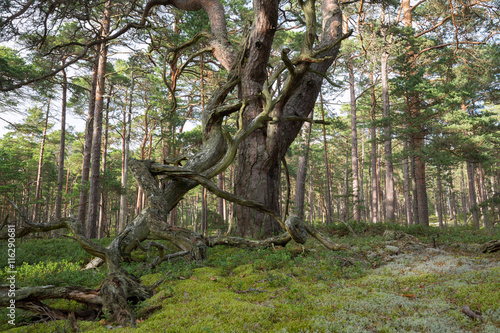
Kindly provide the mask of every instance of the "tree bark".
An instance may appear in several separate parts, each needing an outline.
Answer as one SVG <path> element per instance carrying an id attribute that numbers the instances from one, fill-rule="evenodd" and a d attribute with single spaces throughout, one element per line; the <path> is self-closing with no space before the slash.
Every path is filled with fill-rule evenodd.
<path id="1" fill-rule="evenodd" d="M 106 44 L 103 44 L 100 49 L 99 60 L 97 71 L 97 78 L 96 95 L 94 117 L 94 125 L 92 138 L 91 161 L 88 212 L 87 216 L 86 233 L 88 238 L 96 238 L 98 235 L 97 228 L 97 224 L 99 209 L 99 193 L 100 171 L 102 132 L 102 127 L 103 111 L 105 92 L 106 74 L 107 54 L 108 48 Z M 102 25 L 101 37 L 106 37 L 109 33 L 110 29 L 111 9 L 111 0 L 106 0 L 105 9 Z"/>
<path id="2" fill-rule="evenodd" d="M 35 187 L 35 203 L 33 211 L 33 221 L 37 221 L 38 217 L 39 202 L 41 195 L 42 177 L 43 157 L 45 148 L 46 136 L 48 124 L 48 120 L 50 109 L 51 99 L 48 100 L 46 115 L 45 117 L 44 124 L 42 138 L 38 163 L 36 180 Z"/>
<path id="3" fill-rule="evenodd" d="M 370 113 L 371 123 L 370 131 L 371 135 L 371 152 L 370 156 L 371 176 L 371 206 L 370 214 L 372 223 L 378 223 L 378 206 L 377 165 L 377 141 L 375 119 L 376 121 L 376 102 L 373 76 L 371 73 L 370 78 L 370 83 L 372 87 L 370 96 L 371 98 L 371 109 Z"/>
<path id="4" fill-rule="evenodd" d="M 107 151 L 109 135 L 109 109 L 111 97 L 108 96 L 107 100 L 105 120 L 106 121 L 105 125 L 105 129 L 104 140 L 102 150 L 102 171 L 105 175 L 107 168 Z M 107 228 L 106 223 L 106 211 L 107 207 L 106 206 L 107 201 L 106 199 L 107 193 L 106 189 L 101 192 L 100 205 L 101 208 L 99 212 L 98 233 L 98 238 L 100 239 L 104 237 L 105 228 Z M 111 86 L 110 91 L 110 96 L 113 89 Z"/>
<path id="5" fill-rule="evenodd" d="M 324 0 L 322 6 L 323 18 L 322 37 L 319 48 L 337 43 L 336 45 L 318 56 L 333 56 L 323 62 L 311 64 L 303 62 L 294 67 L 294 72 L 290 77 L 289 85 L 285 82 L 286 88 L 269 115 L 279 121 L 275 123 L 269 123 L 261 129 L 253 133 L 242 142 L 238 157 L 238 168 L 236 180 L 236 193 L 268 204 L 269 208 L 279 211 L 279 188 L 280 162 L 302 126 L 302 121 L 281 121 L 287 116 L 306 117 L 312 111 L 322 83 L 322 76 L 305 71 L 310 67 L 314 72 L 325 73 L 333 61 L 338 51 L 338 46 L 341 36 L 341 12 L 337 0 Z M 262 99 L 255 97 L 262 93 L 262 87 L 266 79 L 265 67 L 267 62 L 277 20 L 277 4 L 274 0 L 264 4 L 257 1 L 254 9 L 256 18 L 248 44 L 258 46 L 258 49 L 250 49 L 242 78 L 242 97 L 250 102 L 243 121 L 243 126 L 248 125 L 264 106 Z M 269 235 L 278 231 L 280 227 L 266 217 L 251 213 L 243 208 L 237 207 L 238 235 Z M 305 51 L 301 52 L 304 55 L 309 53 L 307 45 L 315 41 L 315 33 L 308 28 L 305 37 Z M 311 7 L 305 22 L 316 22 L 314 15 L 314 6 L 308 1 L 302 4 Z"/>
<path id="6" fill-rule="evenodd" d="M 133 95 L 135 83 L 135 79 L 133 71 L 132 72 L 131 85 L 130 90 L 128 104 L 124 109 L 123 120 L 123 126 L 122 130 L 123 134 L 122 149 L 122 171 L 121 178 L 122 192 L 120 196 L 120 203 L 119 226 L 118 232 L 122 232 L 127 224 L 127 216 L 128 208 L 127 201 L 128 179 L 128 168 L 130 144 L 131 125 L 132 119 L 132 115 Z"/>
<path id="7" fill-rule="evenodd" d="M 474 175 L 475 173 L 475 169 L 474 162 L 467 161 L 467 168 L 468 184 L 469 204 L 471 213 L 472 211 L 473 224 L 472 224 L 475 229 L 480 229 L 479 213 L 479 209 L 477 205 L 476 190 Z"/>
<path id="8" fill-rule="evenodd" d="M 101 45 L 100 44 L 96 47 L 95 60 L 93 66 L 92 80 L 90 85 L 89 102 L 87 121 L 86 123 L 85 140 L 83 150 L 82 174 L 81 176 L 78 215 L 78 219 L 85 225 L 86 221 L 88 201 L 88 185 L 90 172 L 91 158 L 92 138 L 94 123 L 94 116 L 96 95 L 97 83 L 97 77 L 100 49 Z"/>
<path id="9" fill-rule="evenodd" d="M 413 154 L 412 158 L 414 174 L 414 200 L 418 208 L 417 215 L 418 224 L 428 226 L 429 222 L 428 204 L 426 182 L 425 163 L 421 151 L 424 145 L 425 135 L 424 127 L 420 124 L 421 110 L 421 102 L 418 93 L 411 87 L 406 96 L 410 125 L 411 148 Z M 404 18 L 405 27 L 412 27 L 412 13 L 413 7 L 410 6 L 410 0 L 403 0 L 401 4 Z M 416 76 L 416 55 L 414 50 L 409 45 L 406 52 L 406 62 L 410 64 L 409 76 Z"/>
<path id="10" fill-rule="evenodd" d="M 437 189 L 436 193 L 437 199 L 436 201 L 438 213 L 439 228 L 442 229 L 444 228 L 443 219 L 444 204 L 443 203 L 442 189 L 441 172 L 441 166 L 437 165 L 436 185 Z"/>
<path id="11" fill-rule="evenodd" d="M 326 214 L 326 223 L 333 223 L 333 209 L 332 192 L 332 188 L 331 173 L 328 158 L 328 146 L 326 134 L 326 129 L 325 124 L 322 125 L 323 141 L 323 148 L 325 167 L 325 176 L 326 182 L 325 187 L 323 191 L 325 200 L 324 201 L 325 210 Z M 325 120 L 324 105 L 321 92 L 320 95 L 320 103 L 323 123 Z"/>
<path id="12" fill-rule="evenodd" d="M 467 193 L 465 182 L 464 172 L 463 163 L 461 163 L 461 196 L 462 212 L 464 221 L 464 225 L 468 224 L 467 223 L 467 210 L 468 212 L 467 203 L 467 196 L 466 191 Z"/>
<path id="13" fill-rule="evenodd" d="M 295 214 L 300 218 L 304 218 L 305 191 L 307 174 L 307 166 L 309 162 L 308 158 L 311 133 L 312 126 L 310 122 L 304 122 L 302 130 L 302 138 L 299 150 L 298 164 L 297 171 L 296 183 L 295 200 Z M 308 116 L 312 120 L 313 118 L 313 112 Z"/>
<path id="14" fill-rule="evenodd" d="M 392 156 L 392 152 L 391 115 L 390 110 L 389 91 L 387 67 L 387 63 L 389 55 L 387 52 L 383 52 L 381 59 L 381 74 L 382 88 L 383 110 L 383 115 L 386 124 L 384 128 L 384 146 L 385 168 L 385 203 L 386 211 L 385 220 L 388 222 L 395 223 L 395 211 L 394 176 Z"/>
<path id="15" fill-rule="evenodd" d="M 60 141 L 58 161 L 58 178 L 56 198 L 55 216 L 56 220 L 61 218 L 62 204 L 62 195 L 64 179 L 65 174 L 64 173 L 65 146 L 66 130 L 66 115 L 67 93 L 67 80 L 66 71 L 63 69 L 61 73 L 63 78 L 62 86 L 61 125 Z M 62 64 L 64 67 L 64 60 Z"/>
<path id="16" fill-rule="evenodd" d="M 407 222 L 407 226 L 413 225 L 413 217 L 412 208 L 411 191 L 410 174 L 408 158 L 409 157 L 405 156 L 403 158 L 403 184 L 405 203 L 405 210 Z M 403 139 L 403 151 L 405 154 L 408 150 L 408 143 L 406 139 Z"/>
<path id="17" fill-rule="evenodd" d="M 350 88 L 350 112 L 351 120 L 351 159 L 352 175 L 353 207 L 353 220 L 360 221 L 359 198 L 359 173 L 358 168 L 359 164 L 358 157 L 358 144 L 357 129 L 356 106 L 355 83 L 353 64 L 352 63 L 353 59 L 351 57 L 348 61 L 349 82 Z"/>

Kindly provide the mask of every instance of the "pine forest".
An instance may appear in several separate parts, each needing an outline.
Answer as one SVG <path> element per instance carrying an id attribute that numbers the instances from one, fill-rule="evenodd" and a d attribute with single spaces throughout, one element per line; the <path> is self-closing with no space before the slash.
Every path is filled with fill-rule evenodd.
<path id="1" fill-rule="evenodd" d="M 500 16 L 499 0 L 57 0 L 5 0 L 0 3 L 0 246 L 0 328 L 14 332 L 98 332 L 110 330 L 166 332 L 500 332 Z"/>

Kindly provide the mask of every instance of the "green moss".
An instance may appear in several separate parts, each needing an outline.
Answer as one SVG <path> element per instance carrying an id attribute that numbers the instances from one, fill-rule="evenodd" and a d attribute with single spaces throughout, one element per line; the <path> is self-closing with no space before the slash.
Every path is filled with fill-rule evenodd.
<path id="1" fill-rule="evenodd" d="M 120 332 L 435 332 L 498 332 L 500 328 L 499 288 L 500 266 L 498 256 L 454 255 L 441 251 L 423 251 L 384 258 L 390 261 L 376 270 L 361 264 L 345 266 L 342 257 L 349 256 L 349 252 L 337 252 L 333 254 L 314 242 L 308 241 L 307 248 L 315 250 L 302 253 L 288 249 L 248 250 L 221 248 L 209 250 L 209 260 L 200 265 L 189 261 L 180 261 L 162 264 L 152 273 L 140 278 L 145 285 L 151 285 L 170 272 L 165 282 L 158 287 L 153 297 L 137 305 L 135 310 L 139 317 L 138 328 L 114 328 Z M 39 324 L 13 330 L 25 332 L 63 332 L 69 329 L 65 321 L 55 323 Z M 356 254 L 364 252 L 363 247 L 372 251 L 384 246 L 379 235 L 356 239 L 362 245 Z M 79 330 L 87 332 L 108 332 L 107 324 L 79 322 Z M 464 304 L 481 313 L 484 322 L 472 321 L 459 310 Z M 56 306 L 63 306 L 63 301 L 57 301 Z M 135 266 L 129 264 L 128 269 L 133 270 Z"/>

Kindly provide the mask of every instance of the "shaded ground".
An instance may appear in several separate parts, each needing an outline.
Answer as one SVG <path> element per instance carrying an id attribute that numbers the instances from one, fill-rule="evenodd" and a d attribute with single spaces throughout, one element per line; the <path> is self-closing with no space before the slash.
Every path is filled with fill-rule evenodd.
<path id="1" fill-rule="evenodd" d="M 83 332 L 107 332 L 111 330 L 122 332 L 500 332 L 500 254 L 479 254 L 477 244 L 499 236 L 468 230 L 441 232 L 435 230 L 428 232 L 417 229 L 403 230 L 413 235 L 397 234 L 384 234 L 385 227 L 354 226 L 357 237 L 336 237 L 346 232 L 340 227 L 332 226 L 328 231 L 336 242 L 350 244 L 353 251 L 331 252 L 310 239 L 304 248 L 291 243 L 287 248 L 253 251 L 230 248 L 210 249 L 209 260 L 200 265 L 182 260 L 163 264 L 157 270 L 141 277 L 145 284 L 152 284 L 169 272 L 169 279 L 161 284 L 153 298 L 137 305 L 138 329 L 120 328 L 106 320 L 106 316 L 99 322 L 77 322 L 77 329 Z M 68 332 L 72 324 L 60 321 L 19 326 L 8 332 Z M 463 305 L 482 318 L 474 320 L 462 312 Z M 85 280 L 91 285 L 100 273 L 95 272 Z M 131 271 L 138 271 L 140 265 L 134 262 L 128 265 Z M 58 272 L 53 271 L 47 281 L 58 278 Z M 147 256 L 138 252 L 134 259 Z M 29 273 L 19 279 L 30 280 Z M 82 274 L 74 270 L 72 274 Z"/>

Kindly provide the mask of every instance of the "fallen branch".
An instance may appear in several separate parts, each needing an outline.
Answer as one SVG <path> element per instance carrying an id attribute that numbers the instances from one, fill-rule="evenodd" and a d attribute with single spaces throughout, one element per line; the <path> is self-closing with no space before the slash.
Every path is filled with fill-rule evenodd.
<path id="1" fill-rule="evenodd" d="M 474 320 L 482 320 L 482 317 L 471 310 L 469 306 L 465 305 L 463 307 L 462 305 L 461 311 L 469 317 Z"/>

